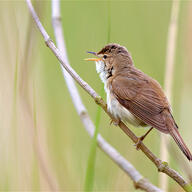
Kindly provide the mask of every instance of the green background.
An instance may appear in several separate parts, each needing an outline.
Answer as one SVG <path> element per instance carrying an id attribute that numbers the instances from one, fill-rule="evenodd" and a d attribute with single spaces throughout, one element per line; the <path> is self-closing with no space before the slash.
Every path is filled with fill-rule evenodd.
<path id="1" fill-rule="evenodd" d="M 24 1 L 0 1 L 0 139 L 0 190 L 15 191 L 27 191 L 52 190 L 52 185 L 57 185 L 60 191 L 81 191 L 84 187 L 87 163 L 90 149 L 91 140 L 84 128 L 74 108 L 57 60 L 45 44 L 31 17 Z M 100 80 L 93 62 L 87 62 L 83 59 L 90 56 L 85 51 L 98 51 L 107 43 L 109 22 L 108 17 L 109 5 L 111 10 L 110 21 L 110 42 L 118 43 L 126 47 L 131 53 L 136 67 L 159 81 L 162 86 L 164 85 L 165 64 L 167 37 L 172 1 L 113 1 L 109 3 L 105 1 L 61 1 L 62 21 L 66 46 L 70 63 L 77 73 L 95 90 L 100 93 L 103 85 Z M 172 105 L 174 116 L 180 128 L 180 133 L 191 150 L 192 149 L 191 130 L 192 120 L 191 116 L 192 110 L 192 67 L 191 40 L 192 28 L 191 19 L 192 5 L 191 1 L 182 1 L 180 8 L 176 49 Z M 129 138 L 117 127 L 111 126 L 109 117 L 102 111 L 101 115 L 100 132 L 104 138 L 138 169 L 144 177 L 148 178 L 152 183 L 158 186 L 158 180 L 159 174 L 154 166 L 141 152 L 136 150 Z M 131 179 L 99 149 L 97 149 L 94 183 L 94 191 L 135 191 Z M 51 1 L 36 1 L 35 7 L 44 26 L 51 38 L 55 41 L 51 20 Z M 173 146 L 178 153 L 176 156 L 169 148 L 170 166 L 177 170 L 187 179 L 187 173 L 182 166 L 183 162 L 187 162 L 174 142 Z M 154 129 L 144 142 L 155 155 L 159 156 L 160 134 Z M 91 118 L 95 122 L 97 107 L 89 95 L 77 85 L 81 96 Z M 181 191 L 180 187 L 169 178 L 169 191 Z M 143 134 L 146 130 L 129 126 L 138 136 Z"/>

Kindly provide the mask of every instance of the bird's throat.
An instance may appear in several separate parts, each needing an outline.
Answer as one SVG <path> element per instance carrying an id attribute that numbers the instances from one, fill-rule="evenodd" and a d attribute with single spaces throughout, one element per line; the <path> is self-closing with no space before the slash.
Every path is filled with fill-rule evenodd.
<path id="1" fill-rule="evenodd" d="M 102 60 L 100 61 L 96 61 L 96 70 L 98 74 L 99 72 L 99 75 L 103 83 L 106 85 L 107 81 L 107 79 L 109 75 L 107 71 L 106 69 L 105 71 L 105 64 Z"/>

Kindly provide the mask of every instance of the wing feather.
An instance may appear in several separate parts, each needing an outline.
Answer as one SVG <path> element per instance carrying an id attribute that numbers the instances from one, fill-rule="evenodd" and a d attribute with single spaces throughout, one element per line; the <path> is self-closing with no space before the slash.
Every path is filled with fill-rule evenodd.
<path id="1" fill-rule="evenodd" d="M 114 95 L 118 101 L 134 115 L 145 123 L 152 126 L 153 127 L 158 129 L 163 132 L 167 133 L 168 131 L 167 127 L 165 123 L 164 117 L 162 112 L 166 109 L 171 110 L 168 108 L 170 108 L 167 100 L 160 86 L 156 81 L 151 78 L 150 78 L 144 74 L 141 77 L 140 73 L 140 70 L 137 74 L 134 70 L 134 74 L 128 72 L 122 75 L 117 75 L 111 82 L 111 89 Z"/>

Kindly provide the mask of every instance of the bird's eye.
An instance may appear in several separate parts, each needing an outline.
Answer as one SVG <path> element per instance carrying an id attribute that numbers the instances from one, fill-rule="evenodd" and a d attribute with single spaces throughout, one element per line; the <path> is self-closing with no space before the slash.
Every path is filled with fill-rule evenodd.
<path id="1" fill-rule="evenodd" d="M 103 59 L 106 59 L 107 57 L 107 55 L 105 55 L 104 54 Z"/>

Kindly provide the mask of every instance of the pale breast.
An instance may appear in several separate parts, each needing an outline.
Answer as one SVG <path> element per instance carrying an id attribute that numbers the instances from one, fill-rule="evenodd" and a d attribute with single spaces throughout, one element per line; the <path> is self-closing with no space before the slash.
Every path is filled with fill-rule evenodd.
<path id="1" fill-rule="evenodd" d="M 113 114 L 115 118 L 120 119 L 124 122 L 127 122 L 135 126 L 139 126 L 142 124 L 143 127 L 144 123 L 133 115 L 125 108 L 123 107 L 113 95 L 110 90 L 108 86 L 107 85 L 107 79 L 108 75 L 106 70 L 105 72 L 105 65 L 103 61 L 98 61 L 100 62 L 96 62 L 96 69 L 99 74 L 101 79 L 104 84 L 105 89 L 107 96 L 107 103 L 108 111 L 112 114 Z"/>
<path id="2" fill-rule="evenodd" d="M 106 90 L 105 88 L 107 95 L 107 103 L 108 111 L 112 114 L 113 114 L 115 118 L 120 119 L 125 122 L 127 122 L 135 126 L 141 126 L 139 125 L 143 123 L 137 118 L 133 115 L 132 116 L 131 112 L 121 105 L 118 101 L 112 94 L 108 88 L 106 86 Z"/>

